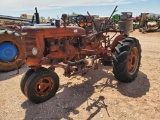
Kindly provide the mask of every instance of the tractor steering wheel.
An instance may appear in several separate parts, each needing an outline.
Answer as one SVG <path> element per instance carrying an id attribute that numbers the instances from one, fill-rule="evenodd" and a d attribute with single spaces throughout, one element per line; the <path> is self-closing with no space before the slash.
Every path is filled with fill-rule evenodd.
<path id="1" fill-rule="evenodd" d="M 76 23 L 77 23 L 79 27 L 84 27 L 82 28 L 86 27 L 87 20 L 85 16 L 81 15 L 78 15 L 76 18 Z"/>

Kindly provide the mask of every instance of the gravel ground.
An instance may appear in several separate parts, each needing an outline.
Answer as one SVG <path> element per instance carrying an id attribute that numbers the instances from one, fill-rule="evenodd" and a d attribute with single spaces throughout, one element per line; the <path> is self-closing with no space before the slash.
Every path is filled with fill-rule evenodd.
<path id="1" fill-rule="evenodd" d="M 133 82 L 127 84 L 123 83 L 117 82 L 112 73 L 112 66 L 104 66 L 106 67 L 100 65 L 98 70 L 91 70 L 85 75 L 83 77 L 79 75 L 69 78 L 63 77 L 63 69 L 57 67 L 56 71 L 60 78 L 60 86 L 56 96 L 45 102 L 40 104 L 33 104 L 21 93 L 20 88 L 20 80 L 23 74 L 27 71 L 28 68 L 25 64 L 20 70 L 20 74 L 11 77 L 10 74 L 17 72 L 15 71 L 4 73 L 0 73 L 0 90 L 1 88 L 0 97 L 0 120 L 60 120 L 91 120 L 132 120 L 159 120 L 160 116 L 160 82 L 157 80 L 160 80 L 160 32 L 142 34 L 136 31 L 129 35 L 139 39 L 142 47 L 142 57 L 140 69 L 138 76 Z"/>

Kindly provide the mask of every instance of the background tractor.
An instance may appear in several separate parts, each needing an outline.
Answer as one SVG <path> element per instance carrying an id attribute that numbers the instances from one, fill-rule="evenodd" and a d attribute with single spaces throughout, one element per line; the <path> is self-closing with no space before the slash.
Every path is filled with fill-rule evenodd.
<path id="1" fill-rule="evenodd" d="M 24 50 L 24 45 L 21 39 L 21 26 L 25 26 L 23 25 L 27 24 L 32 21 L 32 20 L 20 18 L 19 17 L 15 17 L 0 15 L 0 22 L 1 20 L 0 29 L 0 72 L 4 72 L 13 70 L 17 69 L 23 65 L 24 63 L 24 57 L 25 59 Z"/>
<path id="2" fill-rule="evenodd" d="M 120 19 L 121 15 L 119 14 L 115 14 L 114 16 L 113 14 L 112 20 L 113 22 L 118 23 L 118 22 Z"/>
<path id="3" fill-rule="evenodd" d="M 40 23 L 39 13 L 37 13 L 37 8 L 35 8 L 36 11 L 31 19 L 21 18 L 27 14 L 22 14 L 22 17 L 17 17 L 8 16 L 0 15 L 0 72 L 5 72 L 17 69 L 21 67 L 25 62 L 24 63 L 25 58 L 24 45 L 21 38 L 22 36 L 21 34 L 22 26 L 38 25 L 42 25 L 41 26 L 43 25 L 38 23 Z M 37 17 L 37 19 L 35 21 L 34 18 L 36 15 Z M 49 23 L 47 24 L 43 24 L 47 26 L 51 24 Z"/>
<path id="4" fill-rule="evenodd" d="M 141 48 L 138 40 L 132 37 L 128 37 L 129 33 L 133 28 L 133 21 L 129 19 L 125 15 L 120 18 L 124 18 L 119 23 L 119 29 L 111 38 L 108 33 L 112 27 L 112 23 L 111 18 L 117 7 L 116 7 L 108 20 L 102 20 L 96 21 L 92 18 L 93 31 L 92 33 L 88 32 L 87 26 L 80 26 L 83 25 L 87 25 L 88 22 L 84 15 L 79 16 L 76 21 L 78 26 L 67 26 L 66 19 L 67 21 L 67 15 L 65 14 L 62 15 L 62 20 L 64 21 L 63 26 L 58 25 L 58 21 L 56 26 L 27 26 L 23 27 L 22 34 L 22 38 L 24 42 L 25 46 L 25 55 L 27 65 L 31 68 L 22 76 L 20 85 L 22 93 L 31 101 L 37 104 L 45 101 L 53 97 L 56 93 L 59 87 L 59 79 L 58 75 L 54 71 L 56 67 L 60 67 L 64 68 L 64 76 L 69 77 L 79 73 L 83 73 L 82 74 L 91 69 L 98 70 L 98 60 L 100 60 L 103 65 L 113 64 L 113 73 L 116 79 L 121 82 L 130 82 L 134 80 L 137 76 L 139 69 L 141 58 Z M 89 17 L 91 15 L 88 13 Z"/>

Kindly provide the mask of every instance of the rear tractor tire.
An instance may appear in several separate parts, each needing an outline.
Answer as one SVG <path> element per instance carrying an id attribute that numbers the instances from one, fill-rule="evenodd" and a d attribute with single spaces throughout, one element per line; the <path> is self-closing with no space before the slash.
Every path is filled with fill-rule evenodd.
<path id="1" fill-rule="evenodd" d="M 25 56 L 24 51 L 24 46 L 21 39 L 21 35 L 18 33 L 14 31 L 10 30 L 0 30 L 0 72 L 5 72 L 17 69 L 17 67 L 20 68 L 24 63 Z"/>
<path id="2" fill-rule="evenodd" d="M 112 66 L 112 56 L 110 54 L 104 53 L 105 54 L 101 54 L 101 59 L 100 60 L 102 65 L 107 66 Z"/>
<path id="3" fill-rule="evenodd" d="M 25 96 L 27 96 L 30 101 L 36 104 L 38 104 L 46 101 L 53 97 L 56 93 L 59 87 L 59 79 L 58 75 L 54 72 L 51 71 L 47 69 L 40 69 L 36 71 L 30 75 L 25 84 L 24 91 Z"/>
<path id="4" fill-rule="evenodd" d="M 112 58 L 113 57 L 109 56 L 108 57 L 101 59 L 101 63 L 105 66 L 112 66 Z"/>
<path id="5" fill-rule="evenodd" d="M 118 42 L 117 46 L 115 48 L 115 52 L 112 53 L 113 65 L 113 72 L 115 77 L 118 81 L 127 83 L 132 81 L 136 78 L 138 73 L 141 60 L 141 48 L 140 44 L 138 40 L 134 38 L 129 37 L 124 39 L 123 40 Z"/>

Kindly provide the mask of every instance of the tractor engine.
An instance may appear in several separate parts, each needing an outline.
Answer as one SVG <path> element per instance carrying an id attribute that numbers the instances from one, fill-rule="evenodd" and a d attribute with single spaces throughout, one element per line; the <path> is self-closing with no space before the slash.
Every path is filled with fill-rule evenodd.
<path id="1" fill-rule="evenodd" d="M 29 27 L 24 27 L 22 32 L 25 45 L 26 55 L 26 61 L 29 66 L 33 66 L 46 65 L 56 64 L 58 62 L 67 61 L 73 59 L 75 55 L 78 51 L 82 45 L 82 38 L 85 34 L 85 29 L 78 27 L 73 27 L 69 26 L 65 27 L 58 27 L 58 28 L 54 26 L 27 26 Z"/>

